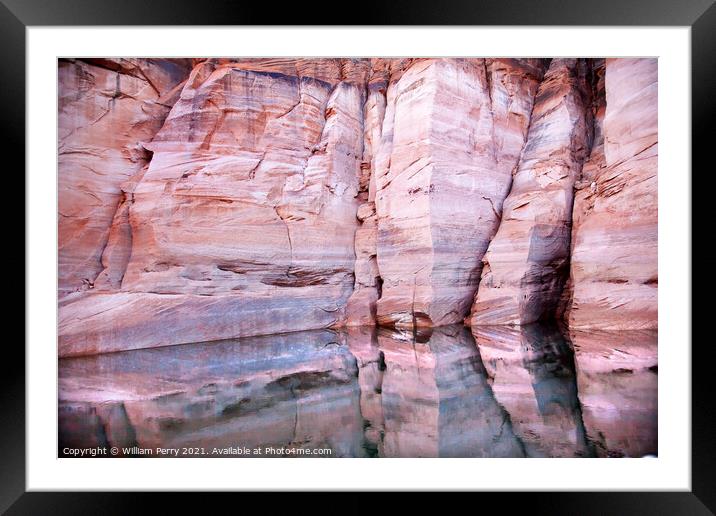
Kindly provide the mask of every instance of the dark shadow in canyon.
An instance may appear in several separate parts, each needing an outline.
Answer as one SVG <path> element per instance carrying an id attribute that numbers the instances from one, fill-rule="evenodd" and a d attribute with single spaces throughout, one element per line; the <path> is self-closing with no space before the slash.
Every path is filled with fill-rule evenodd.
<path id="1" fill-rule="evenodd" d="M 136 449 L 189 448 L 198 456 L 246 456 L 246 449 L 262 448 L 261 456 L 278 456 L 265 447 L 288 450 L 329 449 L 331 457 L 560 457 L 639 456 L 656 453 L 656 370 L 648 367 L 627 374 L 616 359 L 600 352 L 601 346 L 625 348 L 634 341 L 644 357 L 656 349 L 656 333 L 640 332 L 637 336 L 608 332 L 563 336 L 555 326 L 536 324 L 521 328 L 445 326 L 414 333 L 371 327 L 355 327 L 344 331 L 318 330 L 63 359 L 59 360 L 59 456 L 67 456 L 66 448 L 117 447 L 119 456 L 137 456 Z M 577 347 L 577 366 L 570 337 Z"/>

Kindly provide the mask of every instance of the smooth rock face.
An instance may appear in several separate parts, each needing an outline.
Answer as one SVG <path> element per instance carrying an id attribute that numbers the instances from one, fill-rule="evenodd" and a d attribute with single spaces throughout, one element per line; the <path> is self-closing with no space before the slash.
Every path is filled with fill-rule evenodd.
<path id="1" fill-rule="evenodd" d="M 399 327 L 442 325 L 461 321 L 469 309 L 480 272 L 480 260 L 499 222 L 502 203 L 511 182 L 511 162 L 519 153 L 523 141 L 520 135 L 527 125 L 532 93 L 541 72 L 540 66 L 514 65 L 510 62 L 494 64 L 492 74 L 485 60 L 477 59 L 417 60 L 388 84 L 385 114 L 376 167 L 376 206 L 378 221 L 377 260 L 382 282 L 382 293 L 377 305 L 378 324 Z M 522 73 L 513 75 L 509 71 L 511 66 L 521 66 Z M 506 99 L 520 93 L 520 101 L 510 104 Z M 493 115 L 493 88 L 497 102 Z M 493 74 L 505 80 L 492 82 Z"/>
<path id="2" fill-rule="evenodd" d="M 508 196 L 503 205 L 500 227 L 483 259 L 482 279 L 468 320 L 470 324 L 525 324 L 553 317 L 568 273 L 574 184 L 581 172 L 582 164 L 590 149 L 592 120 L 589 108 L 590 94 L 585 60 L 577 59 L 554 59 L 540 85 L 532 114 L 527 140 Z"/>
<path id="3" fill-rule="evenodd" d="M 657 332 L 653 330 L 626 330 L 618 331 L 590 330 L 570 330 L 569 336 L 575 350 L 578 389 L 585 429 L 590 440 L 594 443 L 596 455 L 600 457 L 639 457 L 658 454 L 657 430 L 658 420 Z"/>
<path id="4" fill-rule="evenodd" d="M 178 89 L 189 73 L 190 61 L 182 59 L 102 59 L 72 60 L 60 59 L 58 63 L 58 262 L 58 293 L 60 297 L 69 293 L 91 289 L 104 267 L 102 255 L 118 205 L 125 194 L 123 184 L 144 167 L 152 155 L 143 147 L 157 133 L 177 96 Z M 109 260 L 121 260 L 125 258 L 114 257 Z"/>
<path id="5" fill-rule="evenodd" d="M 605 80 L 606 104 L 602 130 L 604 144 L 593 148 L 590 168 L 586 168 L 575 198 L 571 264 L 571 300 L 565 316 L 571 328 L 635 329 L 657 327 L 657 296 L 658 278 L 657 255 L 657 171 L 658 149 L 657 112 L 657 59 L 607 59 Z"/>

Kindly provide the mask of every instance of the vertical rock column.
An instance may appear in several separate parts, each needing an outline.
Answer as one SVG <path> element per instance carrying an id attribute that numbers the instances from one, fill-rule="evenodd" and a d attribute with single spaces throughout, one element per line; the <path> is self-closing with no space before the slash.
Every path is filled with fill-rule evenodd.
<path id="1" fill-rule="evenodd" d="M 586 61 L 575 59 L 555 59 L 551 63 L 537 94 L 526 144 L 508 196 L 504 203 L 500 227 L 483 259 L 482 277 L 468 323 L 473 324 L 524 324 L 553 316 L 568 272 L 573 194 L 573 188 L 591 144 L 591 112 L 589 108 L 589 89 Z"/>
<path id="2" fill-rule="evenodd" d="M 575 228 L 580 226 L 585 216 L 591 208 L 592 204 L 589 200 L 594 198 L 596 187 L 596 179 L 606 166 L 604 151 L 604 119 L 606 108 L 605 75 L 606 59 L 595 59 L 590 61 L 592 66 L 592 107 L 594 136 L 590 154 L 583 166 L 579 180 L 575 182 L 574 191 L 574 204 L 572 216 L 572 233 L 570 246 L 574 246 L 575 238 Z M 573 283 L 570 263 L 570 275 L 563 290 L 556 315 L 556 319 L 564 319 L 566 313 L 570 310 L 573 296 Z"/>
<path id="3" fill-rule="evenodd" d="M 657 115 L 657 59 L 606 59 L 606 111 L 603 124 L 603 158 L 598 151 L 593 151 L 594 161 L 600 165 L 586 171 L 575 200 L 571 268 L 572 300 L 567 308 L 566 317 L 571 328 L 642 329 L 657 327 L 657 294 L 658 278 L 657 255 L 657 172 L 658 150 Z"/>
<path id="4" fill-rule="evenodd" d="M 393 76 L 389 85 L 380 147 L 376 161 L 376 202 L 378 221 L 377 259 L 382 282 L 382 294 L 377 306 L 377 321 L 382 325 L 401 327 L 444 325 L 462 320 L 468 311 L 480 273 L 480 260 L 498 225 L 502 202 L 511 183 L 511 168 L 498 165 L 501 157 L 516 156 L 521 146 L 520 138 L 507 138 L 508 131 L 503 132 L 499 147 L 495 142 L 496 131 L 526 125 L 531 104 L 530 86 L 522 87 L 521 80 L 534 81 L 533 72 L 516 74 L 517 81 L 509 71 L 510 63 L 494 67 L 494 77 L 507 78 L 494 86 L 506 94 L 500 96 L 499 112 L 505 119 L 497 129 L 493 113 L 493 73 L 483 59 L 416 60 L 399 76 Z M 516 92 L 518 100 L 508 101 Z"/>

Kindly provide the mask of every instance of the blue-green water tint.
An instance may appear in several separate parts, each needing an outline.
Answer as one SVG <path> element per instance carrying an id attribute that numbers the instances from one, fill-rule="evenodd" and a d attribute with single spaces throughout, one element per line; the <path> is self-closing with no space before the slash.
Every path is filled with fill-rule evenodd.
<path id="1" fill-rule="evenodd" d="M 343 331 L 317 330 L 59 360 L 59 456 L 67 456 L 69 448 L 116 448 L 117 456 L 138 455 L 137 450 L 177 449 L 180 456 L 306 456 L 305 450 L 321 450 L 320 457 L 591 457 L 656 455 L 656 332 L 562 334 L 554 325 L 532 325 L 519 329 L 496 327 L 466 328 L 457 324 L 418 334 L 366 327 Z"/>

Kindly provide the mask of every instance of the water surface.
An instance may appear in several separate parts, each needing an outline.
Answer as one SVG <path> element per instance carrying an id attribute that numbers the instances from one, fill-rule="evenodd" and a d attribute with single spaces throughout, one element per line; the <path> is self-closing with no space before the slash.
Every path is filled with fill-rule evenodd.
<path id="1" fill-rule="evenodd" d="M 532 325 L 519 329 L 454 325 L 419 334 L 365 327 L 345 331 L 319 330 L 107 354 L 59 360 L 59 456 L 68 456 L 68 449 L 114 448 L 118 456 L 138 456 L 141 450 L 177 449 L 181 456 L 297 456 L 307 450 L 329 457 L 638 457 L 657 454 L 656 332 L 562 332 L 553 325 Z"/>

